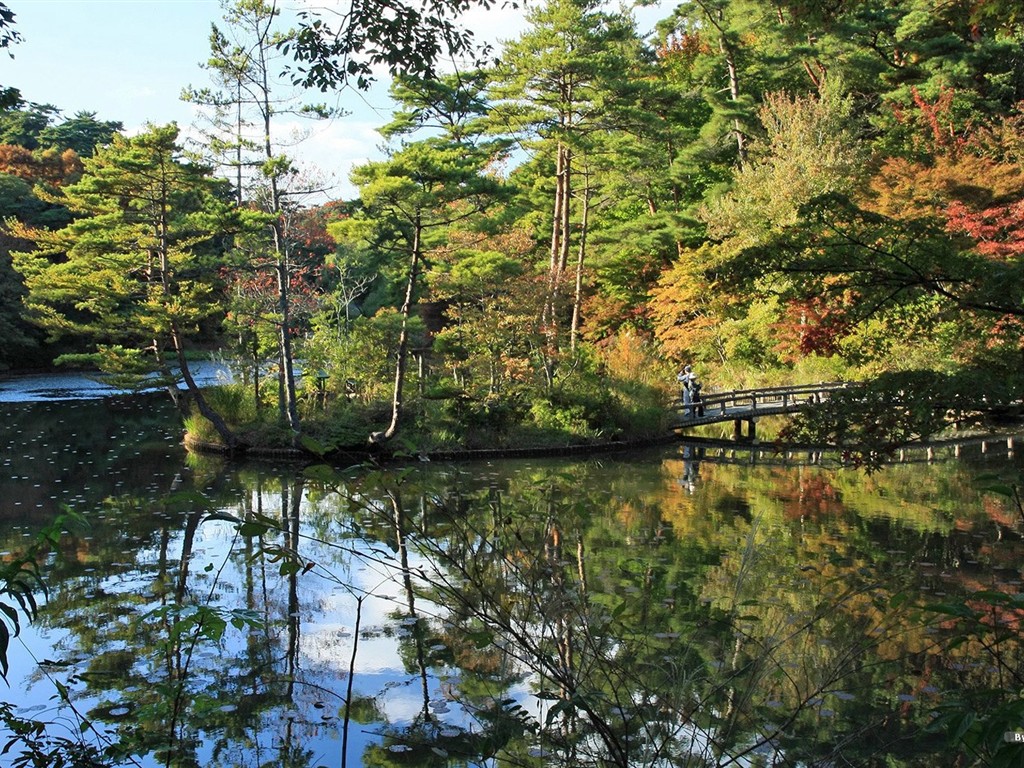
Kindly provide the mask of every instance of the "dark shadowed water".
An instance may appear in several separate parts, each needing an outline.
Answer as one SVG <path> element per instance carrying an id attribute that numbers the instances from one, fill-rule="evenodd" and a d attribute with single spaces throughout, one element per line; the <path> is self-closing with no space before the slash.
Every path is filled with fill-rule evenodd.
<path id="1" fill-rule="evenodd" d="M 175 414 L 159 394 L 52 400 L 81 382 L 33 379 L 0 384 L 0 558 L 13 560 L 63 511 L 80 517 L 42 563 L 48 590 L 40 615 L 10 646 L 10 686 L 2 696 L 21 716 L 50 722 L 50 733 L 121 751 L 127 761 L 147 766 L 750 765 L 938 765 L 954 754 L 935 718 L 978 709 L 977 720 L 998 710 L 1023 665 L 1015 638 L 985 633 L 1017 628 L 1023 522 L 1013 503 L 979 489 L 983 474 L 1015 475 L 1021 463 L 1002 442 L 891 467 L 875 474 L 806 462 L 806 457 L 678 445 L 631 455 L 371 469 L 227 464 L 185 455 Z M 977 632 L 962 633 L 948 611 L 980 608 Z M 993 609 L 982 596 L 1003 594 Z M 13 766 L 16 744 L 0 763 Z"/>

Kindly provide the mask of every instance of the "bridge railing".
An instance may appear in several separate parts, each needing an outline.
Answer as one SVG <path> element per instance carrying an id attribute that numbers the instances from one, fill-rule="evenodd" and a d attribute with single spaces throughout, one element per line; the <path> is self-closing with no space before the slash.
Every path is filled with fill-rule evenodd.
<path id="1" fill-rule="evenodd" d="M 755 411 L 759 408 L 774 407 L 786 408 L 805 403 L 819 402 L 832 392 L 854 386 L 856 382 L 827 382 L 817 384 L 793 386 L 760 388 L 707 394 L 701 398 L 705 414 L 716 412 L 725 413 L 730 409 L 739 408 Z M 682 403 L 677 400 L 677 407 L 682 407 Z"/>

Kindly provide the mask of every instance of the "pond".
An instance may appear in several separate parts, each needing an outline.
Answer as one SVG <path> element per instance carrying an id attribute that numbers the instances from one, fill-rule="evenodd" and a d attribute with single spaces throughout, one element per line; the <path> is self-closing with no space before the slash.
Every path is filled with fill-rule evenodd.
<path id="1" fill-rule="evenodd" d="M 888 467 L 875 474 L 830 465 L 818 455 L 788 457 L 685 444 L 589 459 L 338 468 L 226 463 L 184 454 L 173 410 L 156 394 L 81 400 L 0 402 L 2 561 L 15 559 L 63 512 L 66 533 L 41 564 L 47 590 L 38 619 L 10 644 L 7 701 L 20 717 L 47 722 L 49 737 L 80 740 L 130 764 L 146 766 L 418 766 L 937 765 L 1006 753 L 1005 732 L 1024 729 L 1018 712 L 1024 662 L 1017 636 L 1022 555 L 1021 514 L 1007 499 L 979 489 L 979 475 L 1019 473 L 1021 460 L 1000 444 Z M 971 751 L 946 740 L 949 725 L 976 740 Z M 15 744 L 0 763 L 11 766 L 21 747 Z"/>

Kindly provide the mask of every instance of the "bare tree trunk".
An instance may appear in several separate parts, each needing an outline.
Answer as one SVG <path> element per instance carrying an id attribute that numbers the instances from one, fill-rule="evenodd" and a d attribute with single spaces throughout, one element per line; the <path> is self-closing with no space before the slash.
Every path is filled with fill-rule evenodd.
<path id="1" fill-rule="evenodd" d="M 200 414 L 210 422 L 231 454 L 245 450 L 246 446 L 242 443 L 228 426 L 222 417 L 210 406 L 201 389 L 196 383 L 192 374 L 185 354 L 180 331 L 176 324 L 172 323 L 171 333 L 182 378 L 195 405 Z"/>
<path id="2" fill-rule="evenodd" d="M 405 296 L 401 310 L 402 321 L 396 358 L 395 376 L 392 403 L 392 412 L 390 424 L 384 432 L 371 435 L 370 440 L 372 444 L 391 439 L 396 434 L 403 411 L 403 389 L 408 353 L 408 322 L 412 307 L 415 285 L 419 269 L 422 227 L 419 215 L 414 220 L 412 251 Z"/>
<path id="3" fill-rule="evenodd" d="M 280 315 L 279 337 L 281 372 L 283 378 L 284 400 L 287 422 L 292 431 L 298 433 L 300 425 L 297 409 L 297 400 L 294 371 L 294 365 L 291 344 L 290 300 L 288 294 L 288 283 L 289 269 L 286 255 L 282 247 L 278 252 L 278 260 L 276 268 L 278 284 L 278 311 Z"/>
<path id="4" fill-rule="evenodd" d="M 563 189 L 562 223 L 561 227 L 562 235 L 558 270 L 559 276 L 565 271 L 568 261 L 570 246 L 570 219 L 571 209 L 570 202 L 572 198 L 572 167 L 573 155 L 571 149 L 567 146 L 563 148 L 564 158 L 562 163 Z"/>
<path id="5" fill-rule="evenodd" d="M 554 382 L 557 354 L 559 346 L 558 333 L 558 304 L 561 282 L 567 261 L 569 244 L 571 153 L 563 143 L 559 142 L 556 152 L 556 183 L 554 205 L 547 295 L 545 301 L 542 318 L 542 324 L 545 342 L 542 354 L 546 384 L 549 390 Z"/>
<path id="6" fill-rule="evenodd" d="M 735 54 L 731 47 L 727 45 L 724 35 L 720 39 L 720 50 L 724 54 L 728 71 L 730 98 L 733 103 L 738 103 L 740 95 L 737 66 L 735 59 Z M 733 131 L 737 145 L 738 157 L 741 163 L 745 160 L 746 155 L 745 142 L 745 135 L 738 117 L 733 119 Z"/>
<path id="7" fill-rule="evenodd" d="M 553 277 L 558 271 L 559 255 L 561 251 L 562 229 L 562 210 L 565 202 L 564 191 L 563 161 L 564 157 L 562 146 L 560 142 L 556 150 L 555 193 L 553 208 L 552 233 L 550 248 L 550 256 L 549 275 Z"/>
<path id="8" fill-rule="evenodd" d="M 290 270 L 282 216 L 281 194 L 276 173 L 271 171 L 268 175 L 271 196 L 270 206 L 275 218 L 272 225 L 273 245 L 276 256 L 276 264 L 278 312 L 280 316 L 279 338 L 281 373 L 283 380 L 284 409 L 287 422 L 292 431 L 297 434 L 300 429 L 291 342 L 291 331 L 289 285 Z M 255 51 L 258 58 L 258 66 L 256 72 L 258 79 L 259 106 L 263 124 L 263 153 L 268 163 L 274 159 L 271 137 L 273 109 L 270 100 L 271 88 L 269 78 L 269 67 L 266 57 L 269 46 L 269 29 L 273 14 L 259 30 Z"/>
<path id="9" fill-rule="evenodd" d="M 576 268 L 572 318 L 570 330 L 570 348 L 574 353 L 577 347 L 581 316 L 582 291 L 583 283 L 583 270 L 585 258 L 589 219 L 591 194 L 590 179 L 590 173 L 588 169 L 584 174 L 584 184 L 581 215 L 580 236 Z"/>

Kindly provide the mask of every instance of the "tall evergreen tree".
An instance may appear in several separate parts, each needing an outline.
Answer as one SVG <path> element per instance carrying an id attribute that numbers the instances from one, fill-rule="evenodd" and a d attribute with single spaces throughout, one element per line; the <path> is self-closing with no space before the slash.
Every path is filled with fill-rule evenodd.
<path id="1" fill-rule="evenodd" d="M 199 413 L 211 422 L 229 449 L 243 447 L 222 418 L 211 408 L 192 375 L 186 351 L 188 333 L 223 310 L 213 298 L 219 267 L 219 239 L 237 227 L 238 220 L 222 198 L 221 183 L 212 179 L 207 169 L 185 162 L 178 140 L 178 127 L 152 127 L 134 138 L 115 137 L 113 143 L 85 161 L 84 177 L 63 190 L 62 201 L 79 217 L 63 228 L 52 231 L 15 225 L 13 235 L 36 243 L 35 251 L 15 253 L 15 267 L 24 275 L 29 294 L 26 304 L 36 321 L 54 337 L 66 334 L 85 334 L 97 343 L 99 352 L 94 359 L 109 369 L 137 374 L 155 369 L 163 378 L 178 403 L 175 379 L 180 375 Z M 176 365 L 180 374 L 172 375 L 172 365 Z"/>
<path id="2" fill-rule="evenodd" d="M 549 333 L 544 368 L 549 387 L 554 383 L 561 339 L 563 286 L 572 248 L 574 177 L 577 161 L 590 153 L 595 134 L 608 129 L 618 88 L 629 68 L 628 53 L 636 41 L 632 23 L 622 16 L 604 13 L 590 0 L 551 0 L 528 15 L 531 27 L 517 39 L 507 44 L 495 72 L 490 96 L 496 101 L 490 117 L 495 130 L 515 135 L 527 150 L 542 155 L 550 167 L 553 187 L 549 204 L 551 231 L 548 258 L 548 294 L 542 322 Z M 585 258 L 590 189 L 585 185 L 578 196 L 579 259 Z M 578 319 L 579 290 L 572 301 Z M 570 335 L 575 339 L 575 324 Z"/>
<path id="3" fill-rule="evenodd" d="M 493 158 L 493 145 L 476 148 L 441 136 L 409 144 L 394 152 L 384 161 L 372 162 L 354 169 L 351 180 L 360 187 L 361 210 L 358 215 L 334 225 L 332 231 L 338 239 L 369 243 L 374 249 L 390 254 L 393 260 L 405 259 L 403 299 L 400 309 L 401 329 L 395 356 L 394 381 L 390 423 L 371 437 L 374 442 L 391 439 L 397 433 L 404 410 L 404 386 L 409 350 L 409 320 L 415 302 L 424 260 L 433 248 L 444 242 L 446 230 L 454 225 L 466 222 L 492 204 L 499 187 L 498 181 L 483 171 Z"/>
<path id="4" fill-rule="evenodd" d="M 185 89 L 184 99 L 213 109 L 206 149 L 214 161 L 233 170 L 237 205 L 253 205 L 270 214 L 267 235 L 262 242 L 248 241 L 249 269 L 271 269 L 275 275 L 280 414 L 295 434 L 300 430 L 292 336 L 294 332 L 290 291 L 292 267 L 292 242 L 289 229 L 289 209 L 294 209 L 293 199 L 309 191 L 295 182 L 298 176 L 293 160 L 284 152 L 278 129 L 279 118 L 286 114 L 329 116 L 335 113 L 323 106 L 302 104 L 293 86 L 279 77 L 284 65 L 279 48 L 294 38 L 294 31 L 279 29 L 280 10 L 276 0 L 223 0 L 225 27 L 212 26 L 210 38 L 211 56 L 206 65 L 215 82 L 213 89 Z"/>

